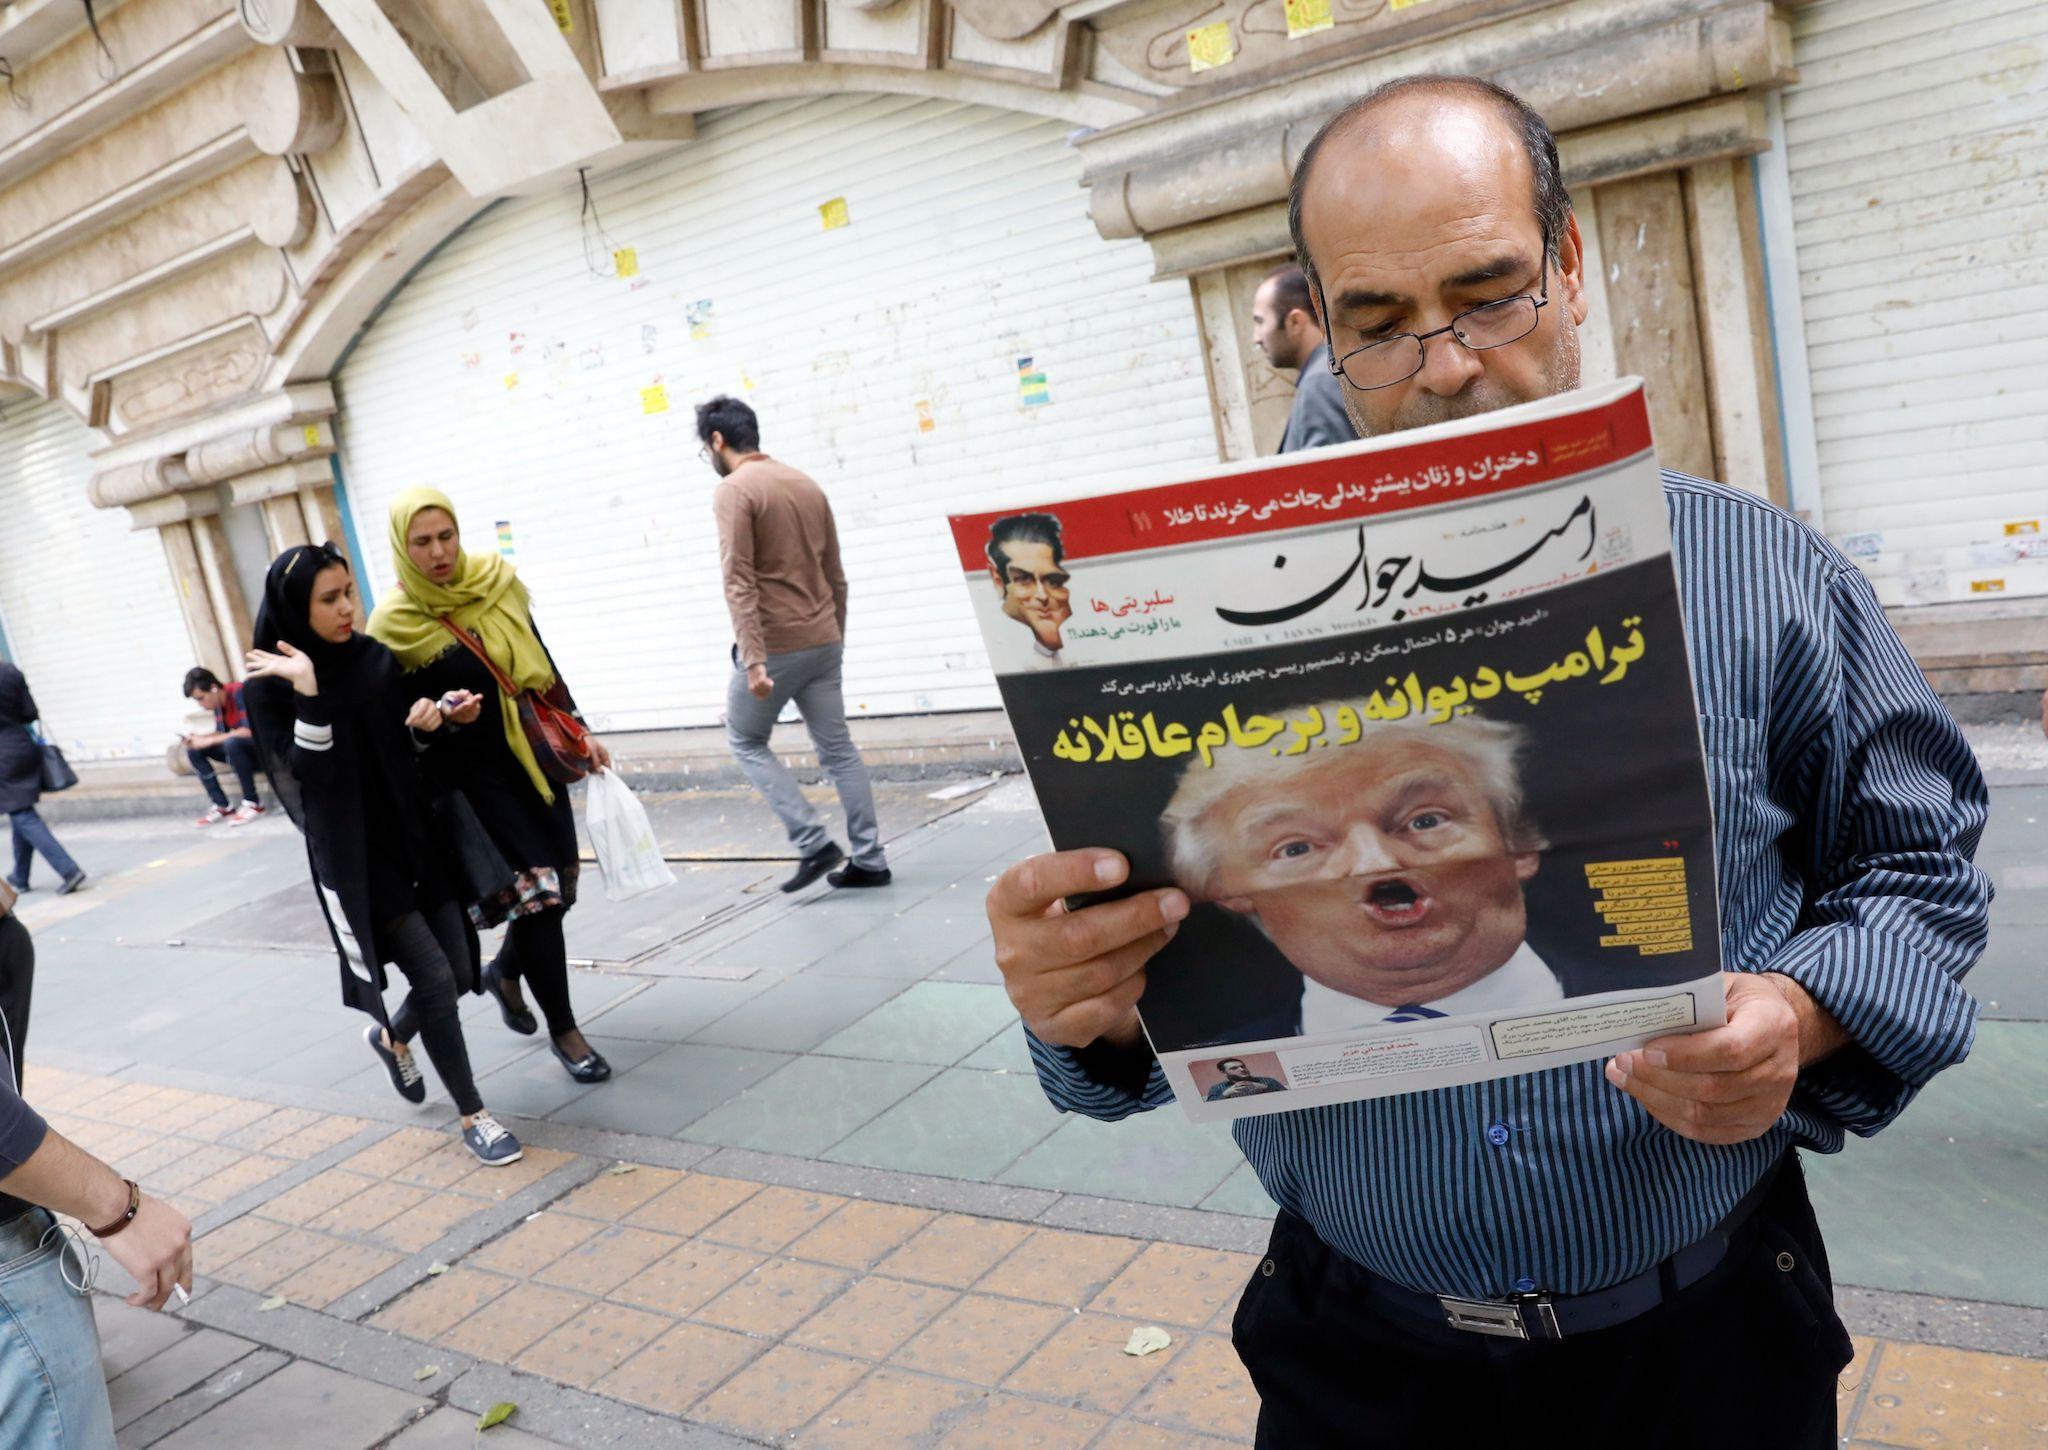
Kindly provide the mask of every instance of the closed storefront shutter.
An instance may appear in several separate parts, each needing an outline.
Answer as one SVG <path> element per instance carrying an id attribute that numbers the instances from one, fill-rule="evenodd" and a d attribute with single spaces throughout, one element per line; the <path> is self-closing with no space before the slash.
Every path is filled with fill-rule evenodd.
<path id="1" fill-rule="evenodd" d="M 722 713 L 731 631 L 722 596 L 708 466 L 699 459 L 692 404 L 721 391 L 743 397 L 760 413 L 765 451 L 816 476 L 834 503 L 852 595 L 846 680 L 850 710 L 878 714 L 993 706 L 998 701 L 950 553 L 942 515 L 1082 490 L 1122 472 L 1215 457 L 1216 441 L 1187 286 L 1152 282 L 1146 246 L 1097 236 L 1062 123 L 988 108 L 897 96 L 843 96 L 756 105 L 704 119 L 696 142 L 581 187 L 505 201 L 454 238 L 401 289 L 363 335 L 338 376 L 344 477 L 376 590 L 392 587 L 384 520 L 392 497 L 417 483 L 443 487 L 460 505 L 467 548 L 509 550 L 534 592 L 537 620 L 585 709 L 608 729 L 708 724 Z"/>
<path id="2" fill-rule="evenodd" d="M 0 413 L 0 624 L 10 656 L 25 674 L 43 715 L 43 728 L 75 761 L 160 754 L 184 721 L 177 687 L 191 662 L 187 634 L 159 537 L 154 530 L 133 531 L 125 510 L 97 510 L 88 500 L 90 432 L 59 404 L 17 401 Z"/>
<path id="3" fill-rule="evenodd" d="M 1786 150 L 1818 442 L 1824 525 L 1893 606 L 2048 593 L 2048 23 L 2045 0 L 1979 0 L 1962 7 L 1911 0 L 1826 0 L 1792 12 L 1800 83 L 1784 95 Z"/>

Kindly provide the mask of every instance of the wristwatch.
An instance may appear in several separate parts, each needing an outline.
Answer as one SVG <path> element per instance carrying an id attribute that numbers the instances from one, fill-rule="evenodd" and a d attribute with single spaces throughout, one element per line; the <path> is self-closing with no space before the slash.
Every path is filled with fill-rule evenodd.
<path id="1" fill-rule="evenodd" d="M 105 1240 L 125 1229 L 134 1219 L 139 1211 L 140 1201 L 140 1190 L 135 1180 L 124 1180 L 128 1191 L 128 1202 L 125 1212 L 110 1225 L 90 1230 L 96 1238 Z"/>

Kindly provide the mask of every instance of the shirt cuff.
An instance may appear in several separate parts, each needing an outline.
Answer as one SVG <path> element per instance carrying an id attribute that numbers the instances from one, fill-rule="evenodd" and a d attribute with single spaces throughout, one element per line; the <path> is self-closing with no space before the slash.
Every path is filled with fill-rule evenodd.
<path id="1" fill-rule="evenodd" d="M 1964 1061 L 1973 1045 L 1979 1005 L 1957 980 L 1892 933 L 1832 926 L 1798 934 L 1781 954 L 1760 969 L 1790 977 L 1842 1026 L 1850 1040 L 1841 1050 L 1801 1070 L 1797 1095 L 1808 1106 L 1866 1138 L 1888 1125 L 1938 1072 Z"/>
<path id="2" fill-rule="evenodd" d="M 1064 1112 L 1074 1112 L 1111 1122 L 1164 1104 L 1172 1099 L 1172 1090 L 1157 1059 L 1146 1048 L 1122 1049 L 1101 1042 L 1079 1050 L 1044 1043 L 1026 1028 L 1026 1039 L 1040 1083 L 1052 1105 Z"/>

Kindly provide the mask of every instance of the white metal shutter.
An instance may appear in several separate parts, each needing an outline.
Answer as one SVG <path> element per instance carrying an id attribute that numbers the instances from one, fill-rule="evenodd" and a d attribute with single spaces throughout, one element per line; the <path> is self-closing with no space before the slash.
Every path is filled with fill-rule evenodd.
<path id="1" fill-rule="evenodd" d="M 43 716 L 43 728 L 75 760 L 158 755 L 182 727 L 186 710 L 177 693 L 183 675 L 193 662 L 183 617 L 157 531 L 131 531 L 126 510 L 98 510 L 87 500 L 92 434 L 59 404 L 17 401 L 0 411 L 0 621 L 11 656 L 25 674 Z"/>
<path id="2" fill-rule="evenodd" d="M 766 450 L 818 478 L 835 505 L 850 588 L 848 707 L 876 714 L 990 706 L 997 701 L 942 516 L 1082 488 L 1134 468 L 1214 457 L 1215 442 L 1192 307 L 1184 283 L 1151 283 L 1149 249 L 1096 235 L 1063 125 L 1023 114 L 920 98 L 842 96 L 756 105 L 705 119 L 695 143 L 591 183 L 605 236 L 580 221 L 578 188 L 507 200 L 456 237 L 391 300 L 338 373 L 345 482 L 375 589 L 392 587 L 384 518 L 391 497 L 416 483 L 440 486 L 459 504 L 468 548 L 492 548 L 502 519 L 546 636 L 586 711 L 613 729 L 710 723 L 722 712 L 730 641 L 709 499 L 716 479 L 699 457 L 692 404 L 721 391 L 745 397 L 760 413 Z M 592 276 L 585 243 L 607 269 L 613 248 L 634 249 L 637 277 Z M 1047 403 L 1029 405 L 1018 359 L 1045 375 Z M 819 207 L 843 198 L 849 224 L 827 230 Z M 708 337 L 692 338 L 691 313 L 709 301 Z M 667 412 L 646 412 L 643 391 L 665 388 Z"/>
<path id="3" fill-rule="evenodd" d="M 1825 0 L 1793 11 L 1794 53 L 1802 79 L 1783 100 L 1797 252 L 1815 410 L 1825 526 L 1893 605 L 2048 594 L 2048 150 L 2048 0 L 1973 0 L 1967 7 L 1914 0 Z"/>

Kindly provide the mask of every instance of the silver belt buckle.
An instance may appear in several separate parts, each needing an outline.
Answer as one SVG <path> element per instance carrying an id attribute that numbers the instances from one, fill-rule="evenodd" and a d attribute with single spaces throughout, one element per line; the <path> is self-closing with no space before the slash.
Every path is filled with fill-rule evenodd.
<path id="1" fill-rule="evenodd" d="M 1527 1340 L 1533 1337 L 1523 1313 L 1525 1306 L 1535 1309 L 1540 1332 L 1534 1337 L 1555 1339 L 1561 1337 L 1551 1305 L 1542 1294 L 1525 1294 L 1503 1301 L 1482 1301 L 1449 1296 L 1437 1296 L 1448 1324 L 1457 1330 L 1491 1336 Z"/>

